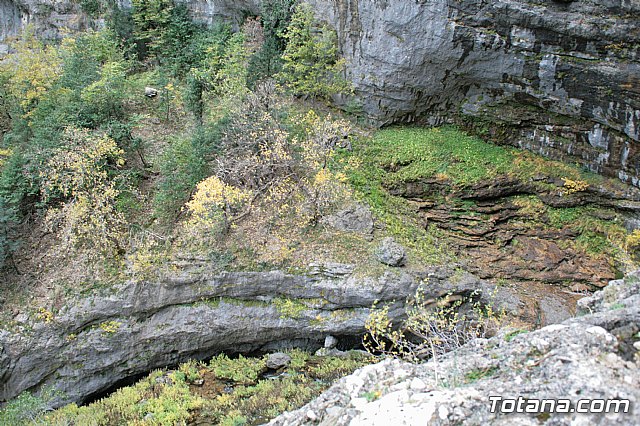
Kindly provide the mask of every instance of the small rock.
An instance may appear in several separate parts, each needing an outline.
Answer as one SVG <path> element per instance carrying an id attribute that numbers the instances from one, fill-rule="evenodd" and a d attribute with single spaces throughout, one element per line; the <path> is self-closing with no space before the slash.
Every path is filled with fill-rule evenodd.
<path id="1" fill-rule="evenodd" d="M 291 360 L 290 356 L 286 354 L 278 352 L 276 353 L 270 354 L 266 362 L 266 366 L 270 369 L 276 370 L 285 366 L 288 365 Z"/>
<path id="2" fill-rule="evenodd" d="M 327 417 L 338 417 L 341 413 L 341 408 L 336 406 L 333 406 L 326 408 L 325 412 Z"/>
<path id="3" fill-rule="evenodd" d="M 154 88 L 150 87 L 145 87 L 145 96 L 149 97 L 147 98 L 152 98 L 157 96 L 158 94 L 158 90 Z"/>
<path id="4" fill-rule="evenodd" d="M 633 345 L 636 350 L 640 351 L 640 341 L 636 342 Z"/>
<path id="5" fill-rule="evenodd" d="M 448 418 L 449 412 L 449 411 L 445 405 L 440 405 L 438 409 L 438 415 L 441 420 L 445 420 Z"/>
<path id="6" fill-rule="evenodd" d="M 413 378 L 410 384 L 410 388 L 415 391 L 419 391 L 423 390 L 427 387 L 424 381 L 416 377 L 417 378 Z"/>
<path id="7" fill-rule="evenodd" d="M 338 342 L 338 340 L 333 336 L 329 335 L 327 336 L 326 337 L 324 343 L 324 348 L 331 349 L 336 347 Z"/>
<path id="8" fill-rule="evenodd" d="M 394 369 L 393 371 L 393 375 L 395 379 L 402 379 L 406 378 L 409 374 L 406 370 L 402 369 Z"/>
<path id="9" fill-rule="evenodd" d="M 306 414 L 306 417 L 311 421 L 316 421 L 318 417 L 317 416 L 312 410 L 308 410 Z"/>
<path id="10" fill-rule="evenodd" d="M 379 261 L 384 264 L 395 267 L 404 265 L 405 261 L 406 254 L 405 250 L 402 246 L 395 242 L 394 238 L 388 237 L 383 239 L 380 245 L 376 250 L 376 256 Z"/>

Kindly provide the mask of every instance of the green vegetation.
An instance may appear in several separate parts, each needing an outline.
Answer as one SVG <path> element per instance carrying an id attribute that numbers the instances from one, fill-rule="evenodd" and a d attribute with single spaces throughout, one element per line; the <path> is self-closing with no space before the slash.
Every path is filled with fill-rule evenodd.
<path id="1" fill-rule="evenodd" d="M 377 219 L 383 223 L 387 232 L 395 237 L 401 244 L 410 249 L 419 260 L 431 264 L 440 264 L 450 262 L 453 258 L 441 233 L 433 226 L 425 229 L 414 208 L 409 205 L 402 197 L 391 195 L 385 187 L 387 175 L 384 165 L 388 158 L 395 156 L 396 150 L 403 150 L 401 141 L 405 132 L 412 132 L 416 135 L 424 135 L 432 132 L 424 129 L 404 129 L 396 128 L 379 131 L 371 140 L 363 138 L 354 140 L 353 152 L 345 154 L 341 161 L 350 184 L 356 192 L 356 197 L 361 198 L 370 206 Z"/>
<path id="2" fill-rule="evenodd" d="M 244 384 L 254 383 L 258 378 L 259 374 L 266 368 L 266 358 L 258 359 L 246 358 L 241 355 L 234 359 L 230 359 L 227 355 L 221 354 L 211 359 L 208 366 L 218 379 L 230 380 L 237 383 Z"/>
<path id="3" fill-rule="evenodd" d="M 347 93 L 350 89 L 349 84 L 342 75 L 345 63 L 338 57 L 337 42 L 335 31 L 326 26 L 314 28 L 315 19 L 313 11 L 310 6 L 305 3 L 300 3 L 296 8 L 289 25 L 282 36 L 288 41 L 282 57 L 284 64 L 279 77 L 286 82 L 293 92 L 298 95 L 328 98 L 332 95 L 338 93 Z"/>
<path id="4" fill-rule="evenodd" d="M 60 425 L 70 423 L 100 425 L 129 424 L 168 425 L 184 424 L 191 416 L 193 411 L 201 407 L 203 403 L 202 399 L 192 394 L 186 381 L 184 374 L 178 371 L 167 374 L 161 371 L 157 371 L 133 386 L 122 388 L 109 397 L 96 402 L 87 406 L 79 407 L 75 404 L 71 404 L 43 417 L 43 424 Z"/>
<path id="5" fill-rule="evenodd" d="M 498 372 L 498 368 L 494 367 L 490 367 L 492 368 L 477 369 L 469 371 L 465 374 L 465 383 L 473 383 L 484 378 L 490 377 Z"/>
<path id="6" fill-rule="evenodd" d="M 454 128 L 433 129 L 428 131 L 417 128 L 393 128 L 383 130 L 374 137 L 372 150 L 381 168 L 389 172 L 385 179 L 385 183 L 390 184 L 394 182 L 408 182 L 431 178 L 451 181 L 457 185 L 469 185 L 501 175 L 505 175 L 513 170 L 513 156 L 504 148 L 489 144 L 471 136 L 466 135 Z"/>
<path id="7" fill-rule="evenodd" d="M 373 138 L 370 153 L 381 168 L 387 172 L 383 182 L 387 185 L 431 179 L 463 187 L 500 177 L 512 177 L 526 180 L 540 174 L 567 178 L 574 182 L 585 180 L 592 183 L 603 181 L 600 177 L 581 172 L 578 168 L 545 159 L 525 151 L 494 145 L 468 135 L 453 127 L 444 127 L 427 130 L 420 128 L 388 128 L 377 133 Z"/>
<path id="8" fill-rule="evenodd" d="M 225 355 L 216 356 L 206 364 L 194 361 L 183 364 L 174 372 L 156 371 L 132 386 L 124 387 L 107 397 L 83 407 L 71 404 L 46 414 L 46 395 L 39 397 L 25 393 L 0 412 L 0 419 L 3 425 L 21 425 L 28 421 L 36 421 L 40 424 L 50 425 L 77 424 L 108 425 L 121 424 L 152 425 L 172 425 L 198 422 L 227 425 L 236 424 L 254 424 L 259 421 L 265 422 L 283 412 L 300 407 L 327 388 L 331 382 L 370 362 L 370 358 L 355 354 L 344 357 L 319 357 L 297 350 L 288 352 L 292 359 L 284 374 L 269 378 L 260 376 L 266 371 L 266 356 L 259 358 L 230 358 Z"/>
<path id="9" fill-rule="evenodd" d="M 512 339 L 521 334 L 524 334 L 529 332 L 529 330 L 519 329 L 517 329 L 506 334 L 504 338 L 505 341 L 510 342 Z"/>
<path id="10" fill-rule="evenodd" d="M 314 36 L 317 24 L 306 8 L 293 14 L 292 0 L 265 2 L 262 17 L 249 17 L 237 33 L 227 25 L 202 26 L 193 22 L 186 7 L 171 0 L 134 1 L 131 10 L 122 10 L 110 3 L 85 1 L 81 4 L 87 13 L 107 16 L 107 29 L 68 36 L 58 43 L 37 40 L 29 27 L 0 66 L 1 111 L 3 134 L 0 150 L 0 266 L 19 277 L 12 258 L 25 259 L 28 248 L 17 243 L 42 231 L 51 236 L 35 257 L 73 258 L 75 270 L 54 279 L 66 287 L 103 280 L 107 271 L 115 282 L 125 273 L 148 279 L 175 251 L 211 251 L 211 242 L 236 231 L 240 217 L 259 233 L 269 229 L 255 244 L 274 238 L 282 245 L 259 261 L 265 264 L 280 263 L 294 251 L 283 225 L 296 218 L 291 228 L 315 227 L 317 220 L 349 194 L 335 165 L 334 147 L 325 143 L 336 135 L 349 137 L 349 122 L 292 107 L 285 92 L 306 85 L 299 79 L 311 77 L 306 73 L 294 74 L 282 68 L 286 48 L 308 48 L 315 78 L 322 75 L 323 92 L 305 93 L 309 96 L 328 96 L 339 63 L 333 31 L 323 26 L 323 37 Z M 219 252 L 243 253 L 257 248 L 241 244 L 232 249 L 224 244 Z M 43 275 L 47 266 L 27 263 L 23 266 Z M 273 77 L 282 71 L 283 87 L 276 85 Z M 229 201 L 230 194 L 244 194 L 241 200 Z"/>
<path id="11" fill-rule="evenodd" d="M 39 395 L 34 395 L 28 392 L 24 392 L 8 403 L 0 412 L 0 423 L 9 426 L 21 426 L 27 424 L 43 424 L 45 412 L 47 411 L 51 402 L 57 395 L 52 389 L 47 388 L 41 391 Z"/>

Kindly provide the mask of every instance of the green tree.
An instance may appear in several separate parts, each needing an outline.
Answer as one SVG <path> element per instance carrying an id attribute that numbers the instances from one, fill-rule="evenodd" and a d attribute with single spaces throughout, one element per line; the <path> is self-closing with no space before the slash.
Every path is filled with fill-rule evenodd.
<path id="1" fill-rule="evenodd" d="M 0 196 L 0 269 L 4 268 L 8 261 L 12 260 L 12 254 L 18 246 L 18 243 L 16 237 L 16 227 L 18 222 L 17 217 L 17 210 L 11 206 L 5 199 L 6 198 Z"/>
<path id="2" fill-rule="evenodd" d="M 248 67 L 248 86 L 253 89 L 257 83 L 270 78 L 282 70 L 282 54 L 286 45 L 286 40 L 284 35 L 290 21 L 293 7 L 295 0 L 271 0 L 262 2 L 261 19 L 264 35 L 264 42 L 261 47 L 250 59 Z"/>
<path id="3" fill-rule="evenodd" d="M 145 50 L 141 52 L 144 57 L 148 51 L 156 56 L 161 55 L 166 40 L 165 33 L 171 21 L 174 5 L 171 0 L 132 0 L 132 17 L 134 24 L 133 36 L 141 42 Z"/>
<path id="4" fill-rule="evenodd" d="M 316 26 L 313 12 L 310 6 L 303 3 L 296 7 L 290 23 L 283 36 L 287 41 L 287 45 L 282 56 L 283 62 L 283 68 L 279 76 L 288 86 L 295 95 L 328 98 L 333 94 L 350 92 L 350 85 L 342 76 L 345 66 L 345 61 L 339 58 L 336 33 L 326 25 Z"/>

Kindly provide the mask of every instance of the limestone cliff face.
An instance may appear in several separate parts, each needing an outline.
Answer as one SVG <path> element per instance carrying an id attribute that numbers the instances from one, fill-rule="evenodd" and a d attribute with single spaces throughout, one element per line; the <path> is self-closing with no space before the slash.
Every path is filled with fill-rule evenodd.
<path id="1" fill-rule="evenodd" d="M 39 36 L 46 38 L 57 38 L 63 30 L 80 31 L 99 26 L 101 21 L 97 19 L 92 19 L 82 12 L 79 2 L 68 0 L 0 0 L 0 43 L 4 43 L 19 34 L 24 27 L 31 23 Z M 6 51 L 7 45 L 3 44 L 3 47 Z"/>
<path id="2" fill-rule="evenodd" d="M 563 161 L 580 163 L 592 170 L 640 186 L 640 23 L 640 2 L 633 0 L 428 0 L 307 0 L 314 6 L 318 18 L 326 21 L 338 31 L 341 51 L 348 61 L 348 74 L 366 113 L 380 124 L 419 121 L 435 124 L 456 121 L 464 121 L 502 141 Z M 3 39 L 14 34 L 27 22 L 33 22 L 43 34 L 53 35 L 62 27 L 80 29 L 100 23 L 88 19 L 72 0 L 0 0 L 0 20 Z M 197 19 L 208 23 L 220 18 L 236 23 L 248 14 L 259 14 L 262 0 L 186 0 Z"/>
<path id="3" fill-rule="evenodd" d="M 348 72 L 366 112 L 381 123 L 421 120 L 434 124 L 465 118 L 490 131 L 498 139 L 560 160 L 584 164 L 590 169 L 638 185 L 640 125 L 640 2 L 634 1 L 598 0 L 564 1 L 542 0 L 432 0 L 428 1 L 406 0 L 310 0 L 318 12 L 318 17 L 324 18 L 338 30 L 342 50 L 349 63 Z"/>

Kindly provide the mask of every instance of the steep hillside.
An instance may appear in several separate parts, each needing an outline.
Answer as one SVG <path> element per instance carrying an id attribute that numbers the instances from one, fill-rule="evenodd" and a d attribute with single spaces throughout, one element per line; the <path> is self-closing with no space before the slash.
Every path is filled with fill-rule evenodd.
<path id="1" fill-rule="evenodd" d="M 337 30 L 340 49 L 347 61 L 347 75 L 354 85 L 356 97 L 341 100 L 344 104 L 357 105 L 379 123 L 423 121 L 432 124 L 456 121 L 470 123 L 478 132 L 485 132 L 496 140 L 531 150 L 558 160 L 583 164 L 591 170 L 637 185 L 640 168 L 637 145 L 640 139 L 640 66 L 639 62 L 640 36 L 637 20 L 640 10 L 636 2 L 606 1 L 518 1 L 510 0 L 487 3 L 479 1 L 347 0 L 331 1 L 311 0 L 318 16 Z M 99 13 L 107 8 L 102 2 L 71 3 L 3 0 L 2 37 L 16 35 L 25 22 L 35 23 L 43 34 L 54 37 L 64 27 L 76 30 L 100 25 Z M 222 19 L 239 26 L 244 16 L 263 13 L 263 1 L 185 1 L 197 19 L 210 23 Z"/>

